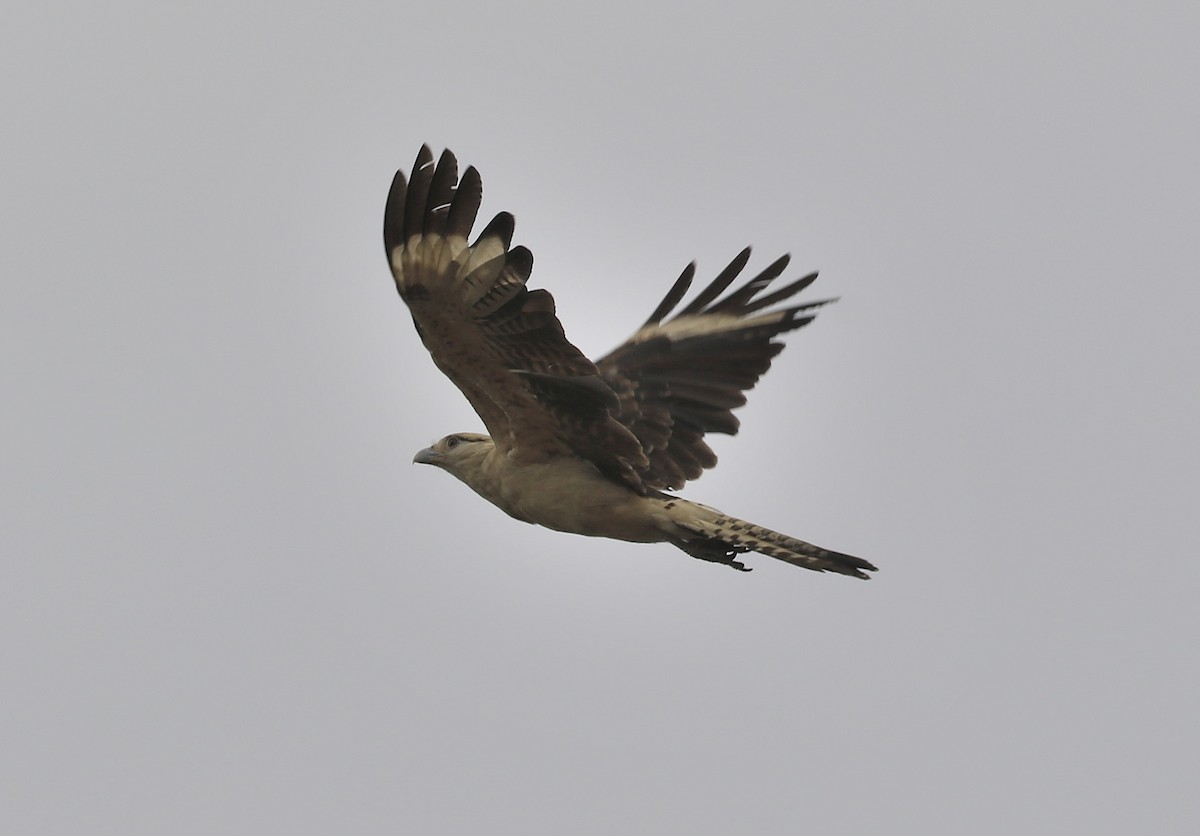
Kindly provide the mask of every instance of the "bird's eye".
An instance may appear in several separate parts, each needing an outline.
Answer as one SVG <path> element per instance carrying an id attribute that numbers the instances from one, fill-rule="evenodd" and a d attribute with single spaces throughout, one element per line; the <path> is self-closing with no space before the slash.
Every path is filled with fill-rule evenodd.
<path id="1" fill-rule="evenodd" d="M 446 444 L 447 449 L 453 449 L 459 445 L 461 439 L 456 436 L 452 436 L 447 439 Z"/>

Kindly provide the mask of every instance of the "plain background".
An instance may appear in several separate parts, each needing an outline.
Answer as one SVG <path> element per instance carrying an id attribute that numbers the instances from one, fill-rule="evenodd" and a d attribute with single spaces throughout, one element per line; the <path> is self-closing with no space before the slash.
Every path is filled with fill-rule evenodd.
<path id="1" fill-rule="evenodd" d="M 1200 511 L 1199 64 L 1193 4 L 1099 2 L 702 4 L 282 3 L 52 3 L 10 2 L 1 33 L 3 504 L 0 598 L 0 819 L 9 834 L 1194 833 L 1199 827 L 1196 516 Z M 422 350 L 387 272 L 379 231 L 387 184 L 425 141 L 483 172 L 486 216 L 507 209 L 537 260 L 531 284 L 552 289 L 569 336 L 594 357 L 625 339 L 691 258 L 709 278 L 748 242 L 757 268 L 790 250 L 793 276 L 823 270 L 807 297 L 840 296 L 781 356 L 742 412 L 743 434 L 716 445 L 723 462 L 684 495 L 879 564 L 871 583 L 806 572 L 760 557 L 749 576 L 694 561 L 671 548 L 586 540 L 515 523 L 439 471 L 409 464 L 415 449 L 479 421 Z"/>

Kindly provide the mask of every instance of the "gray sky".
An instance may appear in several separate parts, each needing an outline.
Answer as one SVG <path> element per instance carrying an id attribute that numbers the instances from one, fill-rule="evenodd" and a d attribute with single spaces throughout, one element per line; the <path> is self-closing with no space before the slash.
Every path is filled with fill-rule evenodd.
<path id="1" fill-rule="evenodd" d="M 1196 14 L 1186 3 L 744 4 L 737 10 L 625 2 L 575 12 L 547 3 L 506 11 L 499 4 L 77 3 L 15 3 L 0 34 L 4 107 L 0 335 L 4 392 L 0 612 L 0 810 L 5 832 L 29 834 L 1192 833 L 1198 828 L 1196 513 L 1200 496 L 1197 275 L 1200 258 Z M 411 454 L 436 436 L 481 425 L 422 350 L 386 269 L 379 232 L 386 187 L 424 141 L 482 170 L 486 216 L 507 209 L 537 260 L 531 284 L 553 290 L 569 337 L 593 355 L 609 350 L 640 323 L 689 259 L 709 278 L 748 242 L 757 267 L 790 250 L 793 276 L 823 270 L 809 297 L 842 296 L 791 342 L 742 412 L 743 434 L 716 445 L 723 462 L 684 495 L 879 565 L 871 583 L 805 572 L 759 556 L 749 576 L 692 560 L 670 547 L 593 541 L 517 524 Z"/>

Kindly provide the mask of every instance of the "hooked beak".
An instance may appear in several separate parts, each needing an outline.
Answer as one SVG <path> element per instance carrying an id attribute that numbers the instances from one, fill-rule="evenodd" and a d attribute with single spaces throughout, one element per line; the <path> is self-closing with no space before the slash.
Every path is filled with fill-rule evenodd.
<path id="1" fill-rule="evenodd" d="M 417 463 L 435 465 L 439 464 L 442 458 L 442 454 L 438 453 L 431 447 L 427 447 L 417 452 L 413 459 L 413 463 Z"/>

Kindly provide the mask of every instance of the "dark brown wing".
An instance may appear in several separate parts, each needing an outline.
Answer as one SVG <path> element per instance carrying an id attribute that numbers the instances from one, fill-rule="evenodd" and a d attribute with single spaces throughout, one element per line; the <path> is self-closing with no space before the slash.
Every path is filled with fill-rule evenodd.
<path id="1" fill-rule="evenodd" d="M 646 486 L 659 489 L 677 489 L 715 465 L 718 459 L 703 438 L 707 432 L 736 434 L 740 422 L 732 411 L 746 403 L 744 392 L 752 388 L 784 345 L 774 339 L 777 335 L 806 325 L 829 299 L 768 311 L 764 310 L 790 298 L 816 280 L 815 272 L 766 295 L 758 296 L 786 268 L 790 257 L 784 256 L 722 300 L 715 301 L 741 272 L 749 259 L 750 249 L 746 247 L 696 298 L 669 320 L 664 321 L 688 291 L 694 275 L 694 263 L 688 266 L 642 328 L 622 345 L 596 363 L 600 374 L 621 399 L 620 419 L 640 441 L 649 459 L 649 468 L 640 475 Z"/>
<path id="2" fill-rule="evenodd" d="M 547 291 L 526 289 L 534 258 L 525 247 L 510 247 L 515 222 L 507 212 L 496 216 L 472 243 L 467 243 L 483 196 L 477 170 L 468 167 L 459 181 L 455 155 L 445 150 L 435 167 L 430 149 L 424 145 L 418 156 L 409 182 L 397 171 L 388 196 L 383 229 L 385 247 L 400 296 L 410 308 L 416 329 L 438 368 L 460 388 L 482 419 L 499 448 L 528 463 L 559 455 L 577 455 L 594 462 L 603 473 L 639 491 L 645 490 L 637 474 L 649 464 L 634 434 L 611 416 L 620 409 L 617 398 L 593 365 L 566 337 L 556 314 L 553 298 Z"/>

